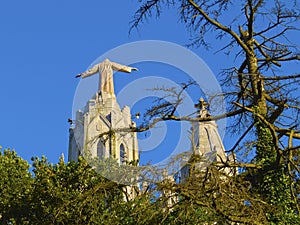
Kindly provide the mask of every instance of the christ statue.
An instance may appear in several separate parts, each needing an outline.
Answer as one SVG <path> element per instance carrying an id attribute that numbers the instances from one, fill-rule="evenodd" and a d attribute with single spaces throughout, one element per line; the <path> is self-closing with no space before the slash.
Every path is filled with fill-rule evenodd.
<path id="1" fill-rule="evenodd" d="M 76 77 L 86 78 L 98 72 L 100 77 L 99 80 L 99 84 L 98 91 L 102 93 L 106 92 L 104 93 L 114 94 L 113 73 L 113 71 L 118 71 L 130 73 L 133 70 L 137 70 L 137 68 L 135 68 L 119 64 L 111 61 L 107 59 L 104 60 L 104 61 L 98 64 L 97 64 L 86 71 L 80 74 L 76 75 Z"/>

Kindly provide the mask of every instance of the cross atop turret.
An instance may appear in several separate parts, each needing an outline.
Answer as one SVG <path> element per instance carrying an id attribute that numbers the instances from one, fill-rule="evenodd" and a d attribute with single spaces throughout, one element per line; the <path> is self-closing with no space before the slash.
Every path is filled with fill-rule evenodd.
<path id="1" fill-rule="evenodd" d="M 193 106 L 198 109 L 198 117 L 202 118 L 211 116 L 211 115 L 208 110 L 207 108 L 209 107 L 209 103 L 207 103 L 202 97 L 200 98 L 198 103 Z"/>

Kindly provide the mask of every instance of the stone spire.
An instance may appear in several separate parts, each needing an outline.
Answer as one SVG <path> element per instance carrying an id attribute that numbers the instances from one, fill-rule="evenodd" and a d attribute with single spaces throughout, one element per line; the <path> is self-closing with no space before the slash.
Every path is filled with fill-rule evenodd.
<path id="1" fill-rule="evenodd" d="M 192 129 L 191 127 L 192 135 L 191 141 L 192 146 L 191 150 L 195 156 L 199 156 L 200 160 L 196 164 L 196 168 L 201 171 L 204 170 L 207 166 L 213 162 L 226 162 L 227 160 L 226 152 L 221 139 L 218 131 L 216 122 L 213 120 L 208 121 L 198 121 L 192 122 Z M 207 118 L 211 115 L 208 109 L 209 105 L 203 98 L 200 98 L 198 103 L 194 107 L 198 109 L 197 114 L 197 118 Z M 182 182 L 189 176 L 190 172 L 190 166 L 187 165 L 182 168 L 181 172 Z M 228 174 L 231 174 L 231 172 L 228 168 L 223 171 Z"/>
<path id="2" fill-rule="evenodd" d="M 202 156 L 206 158 L 210 161 L 222 161 L 220 160 L 226 161 L 226 156 L 224 147 L 218 131 L 216 122 L 212 120 L 213 121 L 209 121 L 193 122 L 192 127 L 193 141 L 192 146 L 194 146 L 194 154 Z M 200 98 L 198 103 L 194 105 L 198 110 L 198 118 L 203 118 L 211 116 L 211 115 L 208 109 L 209 105 L 203 98 Z"/>

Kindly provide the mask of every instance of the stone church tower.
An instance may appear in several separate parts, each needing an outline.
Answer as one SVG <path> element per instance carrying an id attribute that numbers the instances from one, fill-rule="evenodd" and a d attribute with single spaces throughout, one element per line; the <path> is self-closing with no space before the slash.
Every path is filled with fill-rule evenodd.
<path id="1" fill-rule="evenodd" d="M 85 109 L 77 111 L 75 120 L 73 120 L 73 124 L 70 128 L 69 141 L 69 146 L 68 161 L 77 161 L 79 155 L 94 157 L 99 157 L 99 159 L 111 157 L 115 159 L 121 164 L 139 159 L 137 136 L 135 132 L 129 132 L 131 128 L 135 126 L 135 124 L 131 119 L 130 107 L 126 106 L 121 109 L 117 101 L 114 93 L 113 80 L 113 70 L 117 70 L 125 72 L 131 72 L 131 70 L 136 69 L 111 62 L 107 59 L 101 63 L 98 64 L 87 71 L 76 76 L 84 78 L 99 72 L 100 77 L 99 80 L 99 92 L 94 95 L 86 104 Z"/>
<path id="2" fill-rule="evenodd" d="M 214 162 L 220 162 L 224 163 L 229 161 L 233 161 L 233 157 L 231 155 L 227 156 L 225 150 L 224 146 L 219 134 L 217 125 L 215 121 L 212 120 L 210 121 L 192 122 L 192 126 L 191 131 L 192 135 L 191 140 L 192 149 L 191 150 L 193 155 L 200 157 L 201 160 L 195 164 L 195 169 L 199 171 L 205 171 L 208 165 Z M 211 116 L 207 108 L 209 104 L 205 102 L 203 98 L 200 98 L 199 103 L 194 105 L 198 109 L 198 113 L 197 118 L 205 118 Z M 183 182 L 189 175 L 191 167 L 187 165 L 181 169 L 181 177 Z M 228 168 L 224 168 L 223 172 L 229 175 L 233 175 L 233 172 L 237 171 L 232 171 Z"/>
<path id="3" fill-rule="evenodd" d="M 218 131 L 217 129 L 217 125 L 215 121 L 205 121 L 201 122 L 196 122 L 192 123 L 192 129 L 193 139 L 192 137 L 193 142 L 192 144 L 194 148 L 194 152 L 196 155 L 200 155 L 204 156 L 207 160 L 212 161 L 221 161 L 225 162 L 226 160 L 225 148 L 224 147 Z M 202 97 L 196 105 L 194 106 L 199 109 L 198 112 L 198 118 L 203 118 L 211 116 L 207 108 L 208 105 Z"/>

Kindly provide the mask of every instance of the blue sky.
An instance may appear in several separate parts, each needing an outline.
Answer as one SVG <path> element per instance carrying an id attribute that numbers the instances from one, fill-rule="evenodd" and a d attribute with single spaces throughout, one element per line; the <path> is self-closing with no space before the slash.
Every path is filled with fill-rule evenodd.
<path id="1" fill-rule="evenodd" d="M 169 11 L 159 20 L 153 19 L 147 24 L 141 26 L 139 31 L 134 31 L 129 35 L 130 22 L 137 7 L 135 1 L 107 1 L 93 0 L 87 1 L 71 0 L 57 1 L 59 0 L 43 1 L 33 0 L 27 1 L 14 0 L 0 2 L 0 27 L 1 31 L 0 42 L 0 88 L 1 92 L 0 99 L 1 108 L 0 125 L 0 145 L 4 148 L 10 147 L 16 150 L 20 156 L 28 160 L 33 156 L 45 155 L 52 163 L 57 161 L 62 152 L 67 156 L 68 142 L 68 131 L 69 125 L 66 120 L 72 115 L 72 105 L 74 95 L 78 82 L 73 76 L 83 71 L 99 56 L 110 49 L 129 42 L 150 39 L 155 39 L 169 41 L 179 44 L 186 44 L 188 35 L 183 26 L 177 23 L 176 10 Z"/>
<path id="2" fill-rule="evenodd" d="M 10 147 L 14 149 L 24 158 L 29 160 L 31 156 L 38 156 L 45 155 L 52 162 L 56 162 L 62 152 L 67 156 L 68 142 L 68 127 L 67 118 L 71 117 L 73 97 L 78 81 L 73 76 L 84 70 L 100 55 L 112 48 L 128 42 L 144 39 L 172 39 L 170 32 L 160 30 L 149 32 L 150 27 L 141 29 L 140 33 L 128 34 L 130 21 L 136 7 L 133 1 L 118 1 L 118 6 L 113 2 L 96 0 L 88 1 L 52 1 L 39 1 L 35 0 L 25 1 L 1 1 L 0 6 L 0 25 L 1 29 L 0 44 L 0 66 L 1 70 L 0 81 L 0 88 L 1 92 L 0 99 L 1 108 L 0 127 L 0 145 L 4 148 Z"/>
<path id="3" fill-rule="evenodd" d="M 160 19 L 151 19 L 138 30 L 134 30 L 129 35 L 130 22 L 137 7 L 137 1 L 129 0 L 108 1 L 94 0 L 85 1 L 73 0 L 57 0 L 45 1 L 31 0 L 27 1 L 14 0 L 0 2 L 0 27 L 1 31 L 0 42 L 0 104 L 1 108 L 0 125 L 0 145 L 4 148 L 10 147 L 16 150 L 19 155 L 28 160 L 33 156 L 45 155 L 51 162 L 57 162 L 62 152 L 67 156 L 68 146 L 68 131 L 69 125 L 66 120 L 72 116 L 72 106 L 74 94 L 79 81 L 73 77 L 83 71 L 98 57 L 109 50 L 123 44 L 134 41 L 147 40 L 161 40 L 168 41 L 183 45 L 188 43 L 189 35 L 184 26 L 178 22 L 177 9 L 165 10 Z M 223 66 L 222 62 L 226 61 L 226 56 L 222 55 L 222 58 L 202 49 L 192 49 L 205 61 L 216 75 Z M 117 76 L 116 83 L 120 82 Z"/>

